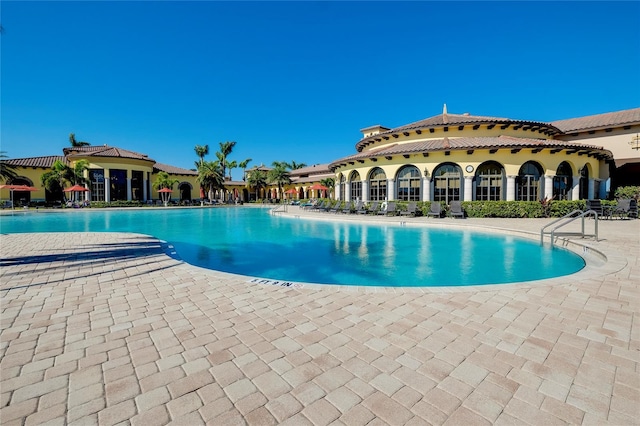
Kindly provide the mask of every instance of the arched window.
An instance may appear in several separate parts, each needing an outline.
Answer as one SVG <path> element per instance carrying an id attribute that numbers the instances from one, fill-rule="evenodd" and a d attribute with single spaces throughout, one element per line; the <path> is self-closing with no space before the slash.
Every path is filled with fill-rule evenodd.
<path id="1" fill-rule="evenodd" d="M 526 162 L 520 169 L 516 182 L 517 187 L 518 201 L 538 201 L 540 193 L 540 178 L 542 175 L 541 167 L 535 162 Z"/>
<path id="2" fill-rule="evenodd" d="M 339 199 L 341 200 L 345 200 L 346 182 L 345 176 L 342 173 L 340 176 L 340 184 Z"/>
<path id="3" fill-rule="evenodd" d="M 360 176 L 357 171 L 353 171 L 350 176 L 351 194 L 350 193 L 351 200 L 362 200 L 362 184 Z"/>
<path id="4" fill-rule="evenodd" d="M 370 201 L 383 201 L 387 199 L 387 180 L 385 172 L 380 168 L 376 168 L 371 171 L 369 179 L 369 197 Z"/>
<path id="5" fill-rule="evenodd" d="M 433 173 L 434 189 L 434 201 L 443 201 L 448 204 L 453 200 L 460 200 L 460 189 L 461 185 L 462 171 L 460 167 L 454 164 L 443 164 L 436 168 Z"/>
<path id="6" fill-rule="evenodd" d="M 504 169 L 498 162 L 490 162 L 484 163 L 478 167 L 476 174 L 476 200 L 489 201 L 498 201 L 502 199 L 502 190 L 504 178 Z"/>
<path id="7" fill-rule="evenodd" d="M 421 179 L 419 170 L 414 166 L 405 166 L 398 172 L 397 179 L 397 200 L 404 201 L 420 201 L 420 189 Z"/>
<path id="8" fill-rule="evenodd" d="M 183 182 L 179 184 L 180 197 L 180 201 L 191 200 L 191 184 L 187 182 Z"/>
<path id="9" fill-rule="evenodd" d="M 572 171 L 571 167 L 566 161 L 561 163 L 558 167 L 556 171 L 556 175 L 553 179 L 553 195 L 554 199 L 559 200 L 567 200 L 569 199 L 568 195 L 570 192 L 573 185 Z"/>

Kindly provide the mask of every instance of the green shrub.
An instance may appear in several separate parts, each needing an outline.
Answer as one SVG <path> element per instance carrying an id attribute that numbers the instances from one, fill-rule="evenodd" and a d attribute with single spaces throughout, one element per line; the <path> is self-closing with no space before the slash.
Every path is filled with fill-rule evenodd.
<path id="1" fill-rule="evenodd" d="M 627 199 L 636 198 L 636 199 L 640 198 L 640 186 L 627 186 L 623 187 L 619 187 L 615 190 L 614 197 L 617 199 Z"/>

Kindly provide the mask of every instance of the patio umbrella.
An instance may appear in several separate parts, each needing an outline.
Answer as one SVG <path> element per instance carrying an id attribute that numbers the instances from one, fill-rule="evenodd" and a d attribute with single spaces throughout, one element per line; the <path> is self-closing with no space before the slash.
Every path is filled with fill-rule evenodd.
<path id="1" fill-rule="evenodd" d="M 89 189 L 86 188 L 80 185 L 77 184 L 69 188 L 64 189 L 63 191 L 66 192 L 73 192 L 74 194 L 74 201 L 77 201 L 76 193 L 79 192 L 89 192 Z"/>
<path id="2" fill-rule="evenodd" d="M 14 206 L 14 201 L 13 203 L 14 195 L 14 191 L 19 191 L 17 192 L 26 191 L 31 192 L 36 191 L 39 189 L 31 186 L 23 185 L 10 185 L 4 184 L 6 185 L 0 185 L 0 189 L 8 189 L 10 192 L 10 197 L 12 208 L 13 210 Z"/>
<path id="3" fill-rule="evenodd" d="M 297 194 L 297 190 L 294 188 L 292 188 L 284 192 L 286 194 L 291 194 L 289 195 L 293 196 L 293 194 Z M 292 198 L 291 196 L 290 198 Z"/>
<path id="4" fill-rule="evenodd" d="M 311 190 L 323 191 L 327 191 L 329 188 L 321 184 L 314 184 L 309 187 L 310 191 Z M 326 192 L 325 193 L 325 198 L 326 196 Z"/>
<path id="5" fill-rule="evenodd" d="M 172 193 L 172 190 L 169 188 L 163 188 L 157 191 L 161 194 L 161 199 L 163 200 L 165 207 L 166 207 L 170 198 L 170 196 L 166 196 L 163 194 L 168 194 Z"/>

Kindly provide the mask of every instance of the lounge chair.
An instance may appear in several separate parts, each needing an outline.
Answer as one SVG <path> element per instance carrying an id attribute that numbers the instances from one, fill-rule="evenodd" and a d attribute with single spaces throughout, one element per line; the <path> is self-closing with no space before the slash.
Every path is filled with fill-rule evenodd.
<path id="1" fill-rule="evenodd" d="M 341 207 L 341 201 L 339 200 L 337 200 L 333 203 L 329 202 L 327 207 L 324 208 L 324 211 L 327 212 L 331 212 L 336 213 Z"/>
<path id="2" fill-rule="evenodd" d="M 407 210 L 404 210 L 400 211 L 400 215 L 403 216 L 410 216 L 415 217 L 416 215 L 417 207 L 417 203 L 415 202 L 409 202 L 407 206 Z"/>
<path id="3" fill-rule="evenodd" d="M 456 201 L 451 201 L 450 206 L 450 215 L 454 218 L 461 217 L 459 218 L 464 218 L 465 216 L 461 203 L 459 200 L 454 200 Z"/>
<path id="4" fill-rule="evenodd" d="M 431 217 L 431 216 L 439 218 L 442 218 L 443 216 L 442 206 L 440 202 L 434 201 L 432 201 L 430 205 L 430 209 L 428 213 L 427 212 L 427 216 Z"/>
<path id="5" fill-rule="evenodd" d="M 617 216 L 620 218 L 626 217 L 629 218 L 633 217 L 637 218 L 637 201 L 634 199 L 621 199 L 623 200 L 618 200 L 618 204 L 613 210 L 611 214 L 613 216 Z"/>
<path id="6" fill-rule="evenodd" d="M 373 202 L 367 207 L 362 206 L 364 207 L 362 209 L 358 210 L 357 211 L 358 214 L 367 214 L 374 213 L 377 211 L 379 202 L 376 201 L 374 202 Z"/>
<path id="7" fill-rule="evenodd" d="M 354 207 L 353 208 L 353 203 L 347 201 L 342 209 L 338 210 L 341 212 L 345 214 L 351 213 Z"/>
<path id="8" fill-rule="evenodd" d="M 630 207 L 628 215 L 629 218 L 638 218 L 638 204 L 636 199 L 631 199 L 630 203 Z"/>
<path id="9" fill-rule="evenodd" d="M 610 216 L 611 210 L 609 209 L 605 210 L 603 206 L 602 205 L 601 200 L 597 199 L 586 200 L 586 211 L 592 211 L 596 213 L 597 217 L 602 218 L 606 216 Z"/>
<path id="10" fill-rule="evenodd" d="M 381 208 L 377 213 L 379 215 L 385 215 L 385 216 L 390 214 L 395 216 L 396 212 L 396 205 L 394 201 L 391 201 L 387 202 L 386 207 Z"/>

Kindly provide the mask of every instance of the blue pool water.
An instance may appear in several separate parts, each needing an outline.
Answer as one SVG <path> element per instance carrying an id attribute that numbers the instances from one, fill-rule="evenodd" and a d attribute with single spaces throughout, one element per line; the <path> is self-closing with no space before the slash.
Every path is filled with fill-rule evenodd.
<path id="1" fill-rule="evenodd" d="M 585 263 L 581 257 L 565 249 L 545 247 L 534 241 L 505 235 L 480 233 L 467 230 L 440 229 L 381 224 L 370 224 L 305 220 L 272 215 L 264 208 L 193 208 L 189 209 L 110 210 L 79 210 L 60 212 L 29 212 L 0 217 L 0 233 L 48 232 L 132 232 L 152 235 L 173 244 L 179 256 L 188 263 L 210 269 L 269 279 L 328 284 L 411 287 L 497 284 L 535 280 L 571 274 L 583 268 Z"/>

